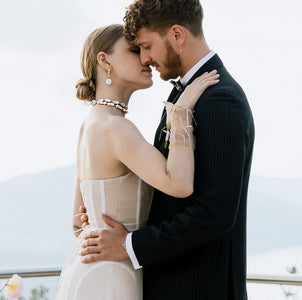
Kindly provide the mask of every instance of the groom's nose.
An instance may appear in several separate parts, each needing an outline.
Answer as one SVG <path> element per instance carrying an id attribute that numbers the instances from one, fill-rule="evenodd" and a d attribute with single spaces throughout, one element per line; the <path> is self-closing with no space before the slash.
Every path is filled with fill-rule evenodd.
<path id="1" fill-rule="evenodd" d="M 141 50 L 140 55 L 141 64 L 144 65 L 149 65 L 152 60 L 150 56 L 150 55 L 147 54 L 146 51 Z"/>

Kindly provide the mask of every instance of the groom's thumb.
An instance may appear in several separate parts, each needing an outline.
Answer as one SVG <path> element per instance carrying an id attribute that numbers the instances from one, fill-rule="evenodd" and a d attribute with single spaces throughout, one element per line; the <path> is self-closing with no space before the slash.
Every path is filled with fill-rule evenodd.
<path id="1" fill-rule="evenodd" d="M 104 222 L 108 225 L 113 228 L 117 227 L 119 224 L 119 223 L 115 221 L 106 215 L 104 214 L 102 214 L 102 218 Z"/>

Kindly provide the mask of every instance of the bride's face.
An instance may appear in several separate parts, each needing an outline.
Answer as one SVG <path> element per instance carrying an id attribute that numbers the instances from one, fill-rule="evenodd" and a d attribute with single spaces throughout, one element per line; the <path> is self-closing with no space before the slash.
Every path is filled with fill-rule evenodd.
<path id="1" fill-rule="evenodd" d="M 145 65 L 141 65 L 139 47 L 129 45 L 124 38 L 122 38 L 116 42 L 113 53 L 110 56 L 110 62 L 112 66 L 112 80 L 116 82 L 120 81 L 132 86 L 135 89 L 142 89 L 150 87 L 153 83 L 152 78 L 152 71 L 150 67 Z"/>

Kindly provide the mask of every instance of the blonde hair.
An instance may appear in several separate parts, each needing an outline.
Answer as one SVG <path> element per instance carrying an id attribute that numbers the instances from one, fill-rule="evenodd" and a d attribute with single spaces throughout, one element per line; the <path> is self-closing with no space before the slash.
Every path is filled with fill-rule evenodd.
<path id="1" fill-rule="evenodd" d="M 96 84 L 97 74 L 97 54 L 100 52 L 104 52 L 108 54 L 112 53 L 114 45 L 119 39 L 123 37 L 123 33 L 124 29 L 123 25 L 118 24 L 114 24 L 109 26 L 96 29 L 89 35 L 84 44 L 81 55 L 81 68 L 84 78 L 79 80 L 76 85 L 76 97 L 81 100 L 90 101 L 95 99 Z"/>

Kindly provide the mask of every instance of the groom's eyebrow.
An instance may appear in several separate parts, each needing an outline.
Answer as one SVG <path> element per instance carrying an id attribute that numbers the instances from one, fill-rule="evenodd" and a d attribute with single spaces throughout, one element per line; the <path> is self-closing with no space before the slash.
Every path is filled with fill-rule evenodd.
<path id="1" fill-rule="evenodd" d="M 138 46 L 142 46 L 146 44 L 150 44 L 152 42 L 148 41 L 143 41 L 135 44 Z"/>

